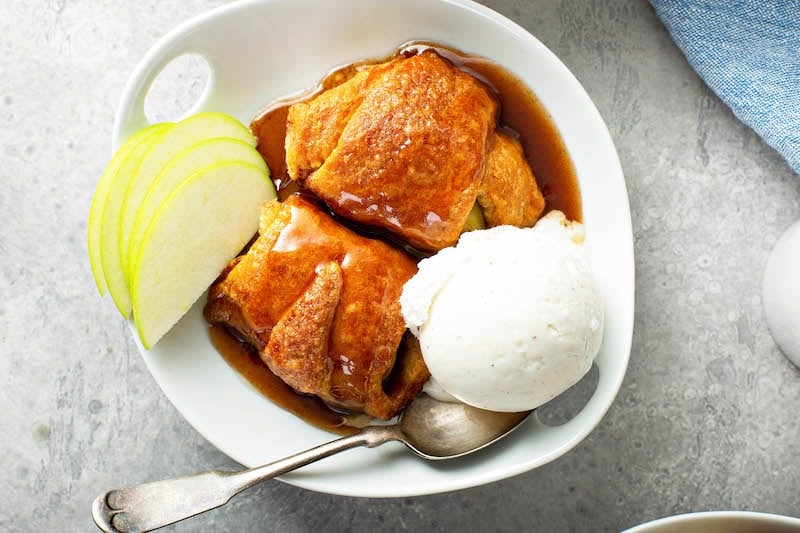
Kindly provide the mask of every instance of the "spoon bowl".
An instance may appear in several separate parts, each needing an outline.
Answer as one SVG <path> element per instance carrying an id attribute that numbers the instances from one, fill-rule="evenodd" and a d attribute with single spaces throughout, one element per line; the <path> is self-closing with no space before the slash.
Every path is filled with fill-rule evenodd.
<path id="1" fill-rule="evenodd" d="M 395 424 L 367 426 L 357 433 L 262 466 L 237 472 L 216 470 L 175 478 L 105 491 L 96 498 L 92 506 L 92 517 L 99 528 L 108 533 L 144 532 L 154 530 L 225 504 L 236 494 L 258 483 L 345 450 L 360 446 L 372 448 L 390 441 L 400 441 L 416 454 L 428 460 L 451 459 L 469 454 L 496 442 L 519 426 L 531 412 L 503 413 L 487 411 L 459 403 L 442 402 L 422 393 L 409 404 Z"/>
<path id="2" fill-rule="evenodd" d="M 430 460 L 451 459 L 472 453 L 489 445 L 508 434 L 527 418 L 531 411 L 521 412 L 495 412 L 483 410 L 460 403 L 449 403 L 438 401 L 426 394 L 421 394 L 406 408 L 396 428 L 401 432 L 400 440 L 417 455 Z"/>

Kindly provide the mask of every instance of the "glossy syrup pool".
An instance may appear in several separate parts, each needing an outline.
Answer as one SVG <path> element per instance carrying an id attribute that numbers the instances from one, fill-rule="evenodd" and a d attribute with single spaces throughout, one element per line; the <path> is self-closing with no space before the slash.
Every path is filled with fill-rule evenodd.
<path id="1" fill-rule="evenodd" d="M 315 426 L 328 431 L 344 435 L 353 434 L 370 421 L 362 415 L 351 415 L 334 411 L 315 396 L 299 394 L 272 373 L 253 348 L 230 333 L 225 327 L 217 325 L 209 325 L 209 333 L 212 343 L 228 364 L 232 367 L 262 394 L 279 406 Z"/>
<path id="2" fill-rule="evenodd" d="M 257 148 L 269 167 L 281 200 L 296 192 L 296 184 L 289 179 L 286 166 L 284 144 L 288 110 L 292 104 L 342 83 L 354 75 L 362 65 L 382 62 L 401 56 L 410 56 L 431 48 L 459 68 L 469 73 L 484 83 L 499 103 L 497 127 L 519 138 L 546 202 L 546 211 L 562 210 L 569 220 L 582 221 L 581 201 L 574 167 L 559 133 L 549 113 L 530 90 L 509 71 L 487 59 L 462 53 L 438 44 L 423 42 L 413 42 L 402 46 L 391 56 L 352 64 L 337 69 L 328 74 L 315 89 L 298 98 L 277 103 L 254 119 L 250 126 L 258 141 Z M 209 331 L 212 342 L 223 358 L 258 390 L 276 404 L 313 425 L 334 433 L 351 434 L 370 421 L 363 415 L 342 413 L 333 410 L 316 397 L 298 394 L 272 373 L 259 357 L 255 350 L 235 337 L 224 327 L 211 325 Z"/>

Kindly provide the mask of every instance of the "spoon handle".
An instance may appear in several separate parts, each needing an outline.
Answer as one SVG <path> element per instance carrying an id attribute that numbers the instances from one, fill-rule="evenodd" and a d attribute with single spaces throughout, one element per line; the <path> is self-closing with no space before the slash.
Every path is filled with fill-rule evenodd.
<path id="1" fill-rule="evenodd" d="M 225 504 L 236 494 L 264 480 L 272 478 L 342 451 L 359 446 L 374 447 L 391 440 L 397 440 L 401 437 L 394 426 L 368 426 L 355 435 L 344 437 L 259 467 L 241 471 L 224 471 L 214 470 L 186 476 L 110 490 L 99 495 L 92 504 L 92 516 L 98 527 L 108 533 L 148 532 Z"/>

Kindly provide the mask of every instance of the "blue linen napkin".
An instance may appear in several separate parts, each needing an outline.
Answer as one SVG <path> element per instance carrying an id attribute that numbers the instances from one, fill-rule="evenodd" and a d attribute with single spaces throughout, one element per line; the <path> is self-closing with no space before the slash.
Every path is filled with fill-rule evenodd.
<path id="1" fill-rule="evenodd" d="M 688 61 L 706 83 L 732 110 L 739 119 L 749 126 L 784 157 L 794 171 L 800 173 L 800 0 L 650 0 L 657 14 Z"/>

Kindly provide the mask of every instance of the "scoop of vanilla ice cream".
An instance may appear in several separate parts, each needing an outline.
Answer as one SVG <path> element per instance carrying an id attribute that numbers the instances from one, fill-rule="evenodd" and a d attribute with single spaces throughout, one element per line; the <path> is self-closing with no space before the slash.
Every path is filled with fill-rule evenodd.
<path id="1" fill-rule="evenodd" d="M 418 273 L 405 284 L 400 301 L 402 312 L 408 328 L 419 338 L 423 357 L 433 377 L 425 389 L 440 400 L 452 398 L 475 407 L 496 411 L 522 411 L 536 408 L 572 386 L 589 370 L 602 342 L 604 307 L 583 251 L 583 225 L 568 221 L 562 212 L 552 211 L 531 228 L 503 226 L 463 234 L 456 245 L 420 262 Z"/>

